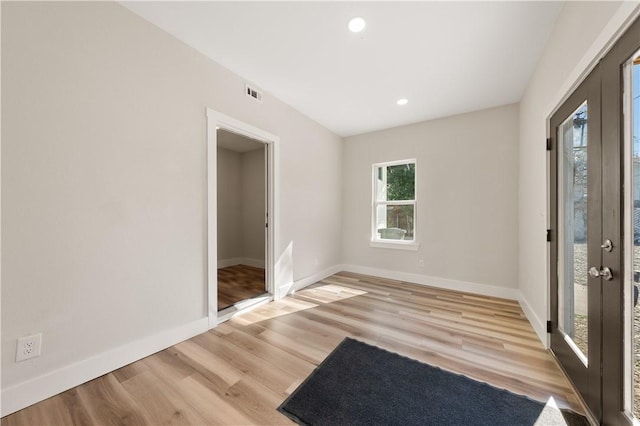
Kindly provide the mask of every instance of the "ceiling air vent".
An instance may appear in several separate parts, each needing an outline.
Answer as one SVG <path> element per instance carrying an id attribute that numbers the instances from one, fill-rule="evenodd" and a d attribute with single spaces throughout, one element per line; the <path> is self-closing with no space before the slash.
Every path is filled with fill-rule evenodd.
<path id="1" fill-rule="evenodd" d="M 255 89 L 248 85 L 245 85 L 245 92 L 247 96 L 259 102 L 262 102 L 262 92 L 259 91 Z"/>

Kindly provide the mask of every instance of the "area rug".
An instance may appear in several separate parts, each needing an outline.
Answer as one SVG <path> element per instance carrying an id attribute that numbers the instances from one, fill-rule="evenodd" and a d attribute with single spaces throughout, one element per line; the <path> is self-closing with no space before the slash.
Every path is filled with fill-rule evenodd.
<path id="1" fill-rule="evenodd" d="M 438 425 L 489 425 L 494 426 L 565 425 L 576 426 L 589 425 L 586 418 L 570 411 L 560 410 L 552 406 L 422 363 L 352 339 L 346 338 L 315 370 L 278 409 L 282 413 L 301 425 Z"/>

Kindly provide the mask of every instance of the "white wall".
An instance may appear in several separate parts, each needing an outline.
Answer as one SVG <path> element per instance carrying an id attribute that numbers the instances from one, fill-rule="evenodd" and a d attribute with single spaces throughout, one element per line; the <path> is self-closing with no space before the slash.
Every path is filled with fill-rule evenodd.
<path id="1" fill-rule="evenodd" d="M 547 136 L 547 121 L 553 111 L 576 84 L 594 59 L 601 57 L 603 47 L 609 43 L 632 13 L 637 3 L 627 2 L 566 2 L 549 41 L 527 87 L 520 106 L 519 199 L 519 285 L 522 296 L 521 303 L 543 343 L 547 340 L 545 322 L 548 317 L 549 292 L 548 287 L 548 260 L 546 232 L 548 222 L 547 203 L 548 186 L 547 181 L 547 155 L 545 149 L 545 140 Z"/>
<path id="2" fill-rule="evenodd" d="M 217 191 L 218 208 L 217 213 L 217 253 L 218 261 L 229 260 L 242 257 L 241 211 L 242 213 L 241 183 L 240 171 L 241 167 L 241 153 L 218 147 L 217 152 L 217 176 L 218 180 Z"/>
<path id="3" fill-rule="evenodd" d="M 257 265 L 259 261 L 264 261 L 265 257 L 265 214 L 266 208 L 265 201 L 265 153 L 264 148 L 243 153 L 241 159 L 241 174 L 242 220 L 241 232 L 242 244 L 242 257 L 253 261 L 257 261 L 253 266 Z"/>
<path id="4" fill-rule="evenodd" d="M 117 4 L 108 2 L 2 2 L 2 383 L 3 414 L 72 385 L 200 331 L 206 322 L 206 106 L 280 136 L 280 192 L 281 226 L 276 256 L 290 253 L 294 280 L 304 279 L 341 262 L 341 138 L 266 93 L 261 105 L 244 95 L 245 81 Z M 16 338 L 35 332 L 43 332 L 42 357 L 15 364 Z"/>
<path id="5" fill-rule="evenodd" d="M 377 269 L 377 273 L 393 271 L 398 278 L 404 277 L 427 284 L 461 284 L 457 288 L 512 297 L 517 286 L 517 253 L 518 105 L 501 107 L 345 138 L 343 165 L 344 184 L 343 203 L 343 258 L 346 265 Z M 372 163 L 417 158 L 417 210 L 416 229 L 419 251 L 409 251 L 370 247 L 372 188 Z M 419 260 L 424 260 L 424 268 L 418 265 Z"/>

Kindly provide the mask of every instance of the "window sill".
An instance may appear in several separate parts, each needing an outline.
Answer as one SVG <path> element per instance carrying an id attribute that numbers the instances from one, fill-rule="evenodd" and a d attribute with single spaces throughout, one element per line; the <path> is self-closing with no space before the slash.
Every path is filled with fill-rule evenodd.
<path id="1" fill-rule="evenodd" d="M 409 242 L 395 242 L 375 240 L 370 242 L 370 247 L 391 249 L 402 250 L 417 251 L 419 248 L 419 243 L 413 241 Z"/>

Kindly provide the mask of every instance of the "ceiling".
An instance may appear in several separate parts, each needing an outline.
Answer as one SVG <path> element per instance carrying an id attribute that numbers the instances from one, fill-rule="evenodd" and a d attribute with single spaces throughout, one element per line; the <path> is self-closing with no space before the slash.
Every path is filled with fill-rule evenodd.
<path id="1" fill-rule="evenodd" d="M 222 129 L 217 129 L 217 147 L 240 153 L 243 153 L 264 148 L 264 143 L 259 142 L 241 135 Z"/>
<path id="2" fill-rule="evenodd" d="M 516 102 L 520 99 L 562 7 L 562 2 L 537 1 L 497 2 L 236 2 L 140 2 L 122 2 L 128 8 L 252 83 L 259 89 L 280 99 L 342 137 Z M 348 20 L 361 15 L 366 21 L 366 28 L 360 33 L 351 33 L 347 27 Z M 403 107 L 395 103 L 401 97 L 409 100 Z"/>

